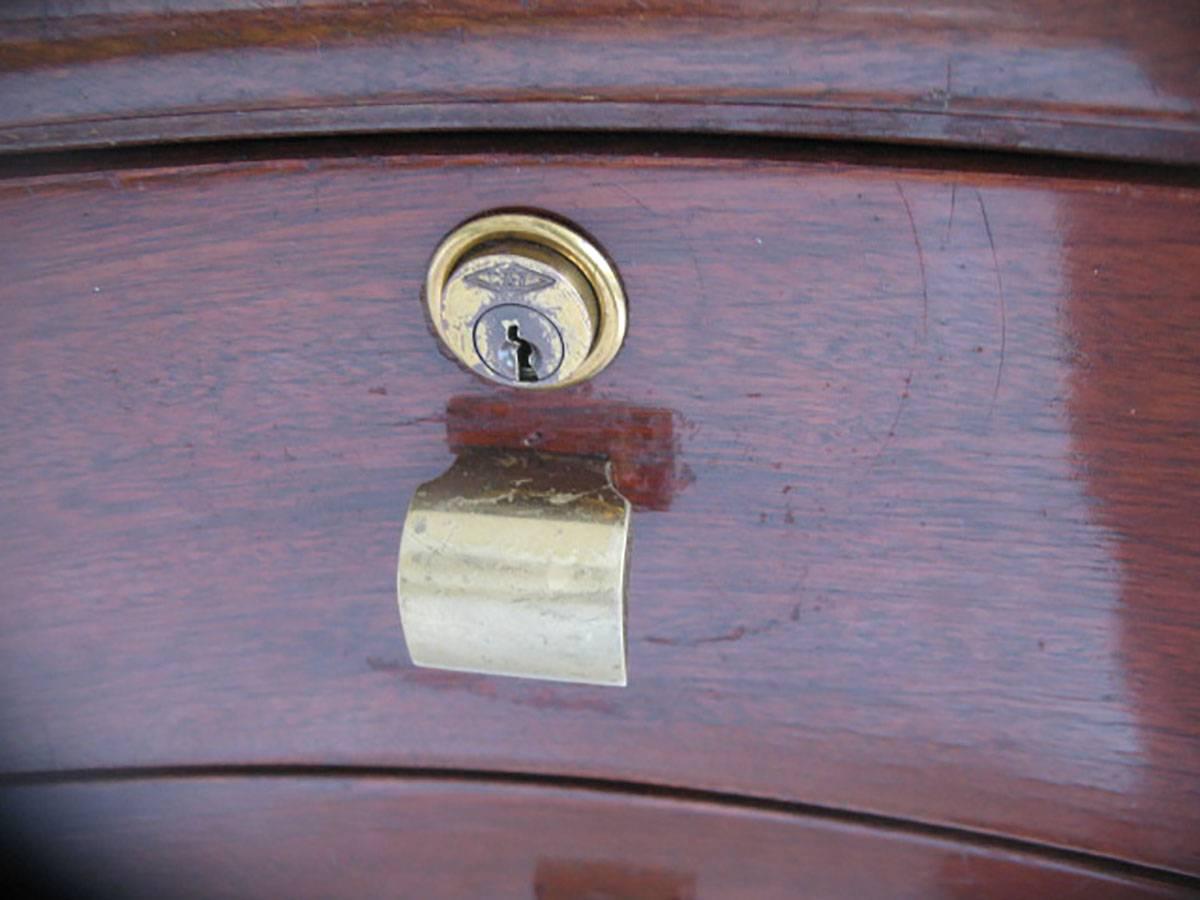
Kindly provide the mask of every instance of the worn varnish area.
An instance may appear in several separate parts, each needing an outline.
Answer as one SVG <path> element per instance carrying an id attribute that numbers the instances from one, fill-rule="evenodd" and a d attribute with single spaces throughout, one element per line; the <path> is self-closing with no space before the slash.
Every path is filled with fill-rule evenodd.
<path id="1" fill-rule="evenodd" d="M 57 850 L 56 876 L 91 888 L 88 894 L 174 898 L 379 896 L 461 898 L 692 900 L 699 898 L 842 898 L 1183 897 L 1184 890 L 1116 870 L 1098 870 L 1007 848 L 979 847 L 939 837 L 812 817 L 649 796 L 483 782 L 442 782 L 424 779 L 204 778 L 169 782 L 138 781 L 0 790 L 5 811 L 24 820 L 29 837 Z"/>
<path id="2" fill-rule="evenodd" d="M 935 0 L 907 6 L 848 0 L 700 0 L 611 0 L 582 4 L 570 0 L 365 3 L 333 0 L 272 4 L 217 0 L 177 5 L 145 0 L 78 0 L 69 4 L 15 2 L 0 11 L 0 151 L 204 138 L 470 128 L 668 130 L 847 137 L 1200 163 L 1200 12 L 1186 0 Z"/>
<path id="3" fill-rule="evenodd" d="M 0 184 L 0 568 L 0 752 L 9 771 L 229 763 L 350 763 L 563 773 L 731 791 L 997 832 L 1200 873 L 1200 581 L 1200 417 L 1200 196 L 1194 188 L 819 163 L 478 156 L 282 162 L 25 178 Z M 630 297 L 631 327 L 623 354 L 592 384 L 565 396 L 578 403 L 672 413 L 672 491 L 635 515 L 629 624 L 630 688 L 585 688 L 413 669 L 405 658 L 393 593 L 397 539 L 411 490 L 448 466 L 447 416 L 488 398 L 521 399 L 477 381 L 439 353 L 418 299 L 426 261 L 440 237 L 467 215 L 499 206 L 536 206 L 570 218 L 594 235 L 618 263 Z"/>
<path id="4" fill-rule="evenodd" d="M 559 392 L 511 394 L 498 392 L 491 396 L 469 395 L 450 399 L 446 408 L 447 445 L 455 452 L 470 448 L 524 449 L 533 448 L 550 453 L 604 457 L 610 461 L 612 483 L 636 509 L 668 509 L 676 492 L 685 488 L 694 477 L 689 467 L 677 459 L 679 443 L 675 416 L 671 410 L 638 407 Z"/>

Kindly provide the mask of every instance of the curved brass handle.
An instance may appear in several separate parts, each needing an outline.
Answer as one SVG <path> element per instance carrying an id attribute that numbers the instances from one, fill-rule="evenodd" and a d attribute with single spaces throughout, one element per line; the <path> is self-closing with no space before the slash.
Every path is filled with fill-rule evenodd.
<path id="1" fill-rule="evenodd" d="M 402 627 L 412 660 L 418 666 L 563 681 L 622 686 L 626 684 L 625 620 L 630 504 L 611 484 L 608 462 L 591 458 L 508 451 L 465 450 L 445 474 L 419 487 L 411 502 L 401 540 L 397 585 Z"/>

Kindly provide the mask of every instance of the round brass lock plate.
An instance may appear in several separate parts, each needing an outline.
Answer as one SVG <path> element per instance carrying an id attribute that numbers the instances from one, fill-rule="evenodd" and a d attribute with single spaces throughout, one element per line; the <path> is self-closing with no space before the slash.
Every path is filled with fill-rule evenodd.
<path id="1" fill-rule="evenodd" d="M 594 244 L 565 224 L 530 214 L 500 213 L 478 218 L 462 225 L 445 238 L 434 254 L 426 281 L 426 299 L 434 327 L 447 347 L 471 370 L 491 381 L 517 388 L 544 389 L 579 383 L 596 375 L 617 355 L 626 330 L 626 307 L 623 289 L 613 266 Z"/>

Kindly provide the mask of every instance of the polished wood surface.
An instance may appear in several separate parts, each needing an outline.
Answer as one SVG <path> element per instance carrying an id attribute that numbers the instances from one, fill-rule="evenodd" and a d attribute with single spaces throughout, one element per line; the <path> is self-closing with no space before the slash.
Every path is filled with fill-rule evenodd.
<path id="1" fill-rule="evenodd" d="M 961 843 L 944 837 L 876 827 L 871 824 L 664 797 L 489 782 L 385 778 L 205 778 L 54 785 L 0 790 L 2 808 L 21 824 L 20 841 L 35 860 L 53 847 L 55 887 L 84 886 L 87 896 L 202 898 L 290 897 L 517 898 L 521 900 L 765 898 L 942 898 L 1084 897 L 1129 898 L 1194 896 L 1183 883 L 1148 879 L 1127 870 L 996 845 Z"/>
<path id="2" fill-rule="evenodd" d="M 1200 438 L 1200 221 L 1197 188 L 1133 176 L 1062 178 L 845 163 L 828 156 L 761 159 L 408 154 L 28 175 L 0 181 L 0 568 L 0 761 L 9 773 L 210 765 L 365 765 L 558 774 L 779 799 L 1049 844 L 1200 875 Z M 398 534 L 411 490 L 449 465 L 449 444 L 473 433 L 463 418 L 527 399 L 483 384 L 441 355 L 418 296 L 429 253 L 452 225 L 484 209 L 533 205 L 576 220 L 617 261 L 630 297 L 631 331 L 620 357 L 593 384 L 558 396 L 559 405 L 671 412 L 668 489 L 635 514 L 629 619 L 630 688 L 568 686 L 414 669 L 405 658 L 393 591 Z M 562 449 L 613 446 L 602 413 L 593 434 L 558 412 L 528 408 Z"/>
<path id="3" fill-rule="evenodd" d="M 365 3 L 322 0 L 267 4 L 252 0 L 78 0 L 72 3 L 20 0 L 0 8 L 0 151 L 231 137 L 445 129 L 606 129 L 803 135 L 1027 150 L 1200 163 L 1200 8 L 1189 0 L 937 0 L 916 4 L 882 4 L 860 0 L 702 0 L 609 0 L 581 5 L 573 0 Z"/>

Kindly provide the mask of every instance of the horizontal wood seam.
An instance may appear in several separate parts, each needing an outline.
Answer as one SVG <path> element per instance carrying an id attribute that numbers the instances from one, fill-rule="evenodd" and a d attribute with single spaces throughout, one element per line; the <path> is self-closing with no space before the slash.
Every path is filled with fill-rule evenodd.
<path id="1" fill-rule="evenodd" d="M 1138 863 L 1074 848 L 1025 840 L 1007 835 L 861 811 L 727 792 L 615 779 L 453 768 L 284 764 L 223 764 L 188 766 L 117 767 L 0 773 L 0 789 L 14 787 L 191 780 L 215 778 L 270 779 L 346 779 L 408 781 L 432 780 L 483 785 L 533 787 L 653 798 L 714 805 L 730 809 L 812 818 L 935 839 L 967 843 L 979 848 L 1033 855 L 1050 864 L 1084 867 L 1114 877 L 1139 878 L 1200 891 L 1200 877 L 1181 871 Z"/>

